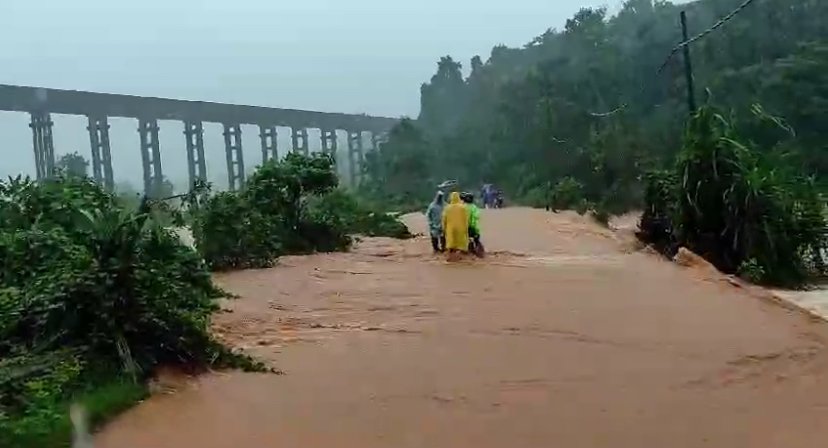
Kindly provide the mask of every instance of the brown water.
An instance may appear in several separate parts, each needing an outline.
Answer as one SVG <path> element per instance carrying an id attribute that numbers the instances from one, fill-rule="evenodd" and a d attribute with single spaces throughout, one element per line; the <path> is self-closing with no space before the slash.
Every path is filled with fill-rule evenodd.
<path id="1" fill-rule="evenodd" d="M 371 447 L 786 447 L 823 447 L 828 436 L 828 356 L 825 325 L 752 296 L 705 271 L 682 268 L 651 255 L 632 251 L 623 233 L 612 233 L 576 216 L 515 208 L 484 212 L 483 223 L 489 258 L 450 264 L 430 254 L 428 241 L 364 240 L 353 253 L 284 258 L 277 268 L 221 275 L 218 282 L 241 297 L 224 305 L 230 311 L 216 316 L 215 331 L 224 340 L 269 361 L 286 375 L 218 373 L 178 381 L 109 425 L 96 438 L 96 446 L 107 448 Z M 424 217 L 411 217 L 414 230 L 425 230 Z"/>

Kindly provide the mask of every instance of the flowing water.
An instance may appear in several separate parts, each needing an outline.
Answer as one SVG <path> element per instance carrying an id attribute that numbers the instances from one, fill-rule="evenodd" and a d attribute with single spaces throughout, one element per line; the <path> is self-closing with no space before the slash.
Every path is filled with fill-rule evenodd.
<path id="1" fill-rule="evenodd" d="M 382 447 L 707 447 L 822 447 L 828 433 L 828 332 L 825 325 L 752 295 L 705 271 L 679 267 L 654 255 L 634 250 L 628 232 L 606 230 L 576 215 L 512 208 L 483 212 L 484 238 L 491 257 L 451 263 L 431 254 L 428 239 L 404 241 L 371 238 L 361 242 L 352 253 L 283 258 L 275 268 L 219 275 L 218 283 L 241 297 L 227 302 L 214 321 L 214 332 L 223 340 L 269 362 L 285 375 L 220 372 L 195 377 L 162 377 L 154 396 L 114 421 L 95 437 L 99 448 Z M 410 216 L 409 223 L 416 232 L 426 230 L 423 216 Z"/>

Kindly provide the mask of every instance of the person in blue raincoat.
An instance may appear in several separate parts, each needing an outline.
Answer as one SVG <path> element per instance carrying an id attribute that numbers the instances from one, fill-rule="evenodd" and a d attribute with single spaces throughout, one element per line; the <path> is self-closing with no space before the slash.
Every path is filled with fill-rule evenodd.
<path id="1" fill-rule="evenodd" d="M 442 218 L 444 206 L 444 194 L 442 191 L 438 191 L 434 199 L 428 207 L 426 214 L 428 222 L 432 246 L 435 253 L 444 252 L 446 243 L 443 228 Z"/>

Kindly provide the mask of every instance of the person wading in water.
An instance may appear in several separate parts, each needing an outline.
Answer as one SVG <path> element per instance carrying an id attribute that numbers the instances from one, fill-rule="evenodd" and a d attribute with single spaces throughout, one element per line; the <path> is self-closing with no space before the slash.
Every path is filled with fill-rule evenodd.
<path id="1" fill-rule="evenodd" d="M 465 203 L 469 219 L 468 236 L 469 234 L 469 252 L 470 252 L 479 257 L 483 257 L 485 252 L 481 240 L 480 216 L 481 214 L 480 210 L 475 203 L 473 194 L 469 193 L 461 193 L 461 200 Z"/>
<path id="2" fill-rule="evenodd" d="M 446 242 L 444 235 L 443 228 L 444 193 L 442 191 L 438 191 L 434 199 L 428 207 L 426 214 L 428 222 L 432 246 L 435 253 L 445 252 Z"/>
<path id="3" fill-rule="evenodd" d="M 457 258 L 458 254 L 467 252 L 469 244 L 469 216 L 465 205 L 461 200 L 460 193 L 455 191 L 450 194 L 450 199 L 449 204 L 444 208 L 442 219 L 442 225 L 446 241 L 446 248 L 449 252 L 449 260 Z"/>

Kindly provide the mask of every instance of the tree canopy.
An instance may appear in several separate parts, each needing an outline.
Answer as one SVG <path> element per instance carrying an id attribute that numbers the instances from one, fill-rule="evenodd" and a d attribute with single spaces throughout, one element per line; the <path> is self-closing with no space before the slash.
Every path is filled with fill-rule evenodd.
<path id="1" fill-rule="evenodd" d="M 89 162 L 81 155 L 77 152 L 66 154 L 60 157 L 55 166 L 66 175 L 76 177 L 86 177 L 88 173 Z"/>

